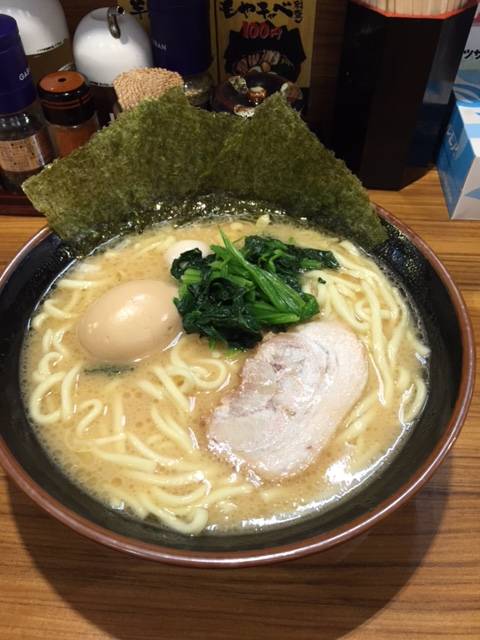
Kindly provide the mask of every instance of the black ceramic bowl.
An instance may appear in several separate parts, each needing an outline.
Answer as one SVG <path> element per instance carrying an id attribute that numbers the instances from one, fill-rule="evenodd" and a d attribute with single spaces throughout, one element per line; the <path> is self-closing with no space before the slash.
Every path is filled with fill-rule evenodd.
<path id="1" fill-rule="evenodd" d="M 391 238 L 382 248 L 379 255 L 399 277 L 413 297 L 423 318 L 432 350 L 430 395 L 424 413 L 403 449 L 382 474 L 354 497 L 339 504 L 326 513 L 273 530 L 255 534 L 188 537 L 122 516 L 98 503 L 69 481 L 49 459 L 39 444 L 26 418 L 19 386 L 19 357 L 27 323 L 39 299 L 50 284 L 72 261 L 62 242 L 46 229 L 42 230 L 21 250 L 0 279 L 0 413 L 1 417 L 0 461 L 9 475 L 32 499 L 49 513 L 78 532 L 98 542 L 138 556 L 177 564 L 214 567 L 251 565 L 278 561 L 328 549 L 367 530 L 410 498 L 429 478 L 444 458 L 457 437 L 467 412 L 472 392 L 474 372 L 474 350 L 471 325 L 461 296 L 448 273 L 434 254 L 414 233 L 385 212 L 380 211 Z"/>

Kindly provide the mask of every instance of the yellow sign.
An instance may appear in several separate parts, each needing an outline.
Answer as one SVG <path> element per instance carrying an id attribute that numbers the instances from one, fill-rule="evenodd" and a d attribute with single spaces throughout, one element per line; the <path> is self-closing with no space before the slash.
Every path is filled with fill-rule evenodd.
<path id="1" fill-rule="evenodd" d="M 212 0 L 215 5 L 216 39 L 217 47 L 217 65 L 220 82 L 232 75 L 244 75 L 251 69 L 274 72 L 306 88 L 310 86 L 310 82 L 316 5 L 316 0 L 245 1 L 241 0 Z"/>

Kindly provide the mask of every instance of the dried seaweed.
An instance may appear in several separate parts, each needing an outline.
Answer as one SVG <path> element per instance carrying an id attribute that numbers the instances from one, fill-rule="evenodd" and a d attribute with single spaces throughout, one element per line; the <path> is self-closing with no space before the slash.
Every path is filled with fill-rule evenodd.
<path id="1" fill-rule="evenodd" d="M 277 94 L 256 109 L 256 115 L 231 132 L 223 147 L 222 151 L 209 176 L 208 190 L 226 191 L 238 197 L 260 198 L 282 207 L 293 217 L 304 218 L 340 235 L 356 240 L 365 247 L 371 247 L 387 238 L 377 215 L 358 179 L 311 133 L 294 110 L 288 107 L 281 95 Z"/>
<path id="2" fill-rule="evenodd" d="M 237 120 L 223 114 L 213 114 L 191 107 L 182 91 L 172 90 L 162 99 L 145 101 L 134 110 L 123 113 L 115 122 L 97 134 L 83 147 L 62 160 L 58 160 L 38 175 L 31 178 L 23 184 L 24 191 L 38 210 L 46 215 L 50 226 L 64 239 L 79 247 L 79 243 L 93 246 L 106 236 L 115 236 L 124 225 L 140 223 L 142 218 L 150 216 L 156 202 L 162 199 L 180 199 L 202 191 L 201 185 L 204 174 L 215 160 L 228 133 L 237 124 Z"/>
<path id="3" fill-rule="evenodd" d="M 23 188 L 36 208 L 45 214 L 51 227 L 64 239 L 83 251 L 90 249 L 102 241 L 129 229 L 139 229 L 150 223 L 176 217 L 176 209 L 185 212 L 184 200 L 206 193 L 228 194 L 251 201 L 262 200 L 284 209 L 291 215 L 355 240 L 368 248 L 384 240 L 385 234 L 365 191 L 349 170 L 322 145 L 280 95 L 273 96 L 257 109 L 254 117 L 246 120 L 227 115 L 209 113 L 192 107 L 180 91 L 172 90 L 160 99 L 145 101 L 137 108 L 121 115 L 117 121 L 94 136 L 89 143 L 66 158 L 55 162 L 41 173 L 25 182 Z"/>

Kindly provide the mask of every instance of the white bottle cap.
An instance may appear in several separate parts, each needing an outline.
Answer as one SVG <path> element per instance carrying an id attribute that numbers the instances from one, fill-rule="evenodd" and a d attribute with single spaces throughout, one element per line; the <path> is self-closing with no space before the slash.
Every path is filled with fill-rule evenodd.
<path id="1" fill-rule="evenodd" d="M 121 73 L 132 69 L 152 66 L 153 62 L 150 41 L 148 35 L 134 17 L 129 14 L 117 15 L 116 19 L 120 32 L 119 38 L 113 36 L 110 30 L 107 15 L 108 8 L 99 8 L 86 15 L 79 24 L 75 33 L 73 44 L 74 57 L 77 70 L 87 78 L 90 83 L 102 86 L 112 86 L 115 78 Z"/>

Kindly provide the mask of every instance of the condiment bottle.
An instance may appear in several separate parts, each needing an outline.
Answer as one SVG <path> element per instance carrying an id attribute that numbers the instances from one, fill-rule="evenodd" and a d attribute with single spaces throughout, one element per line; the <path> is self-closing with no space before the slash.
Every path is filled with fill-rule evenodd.
<path id="1" fill-rule="evenodd" d="M 209 106 L 213 84 L 212 78 L 208 72 L 212 59 L 210 32 L 210 0 L 149 0 L 148 7 L 151 27 L 154 61 L 156 66 L 178 72 L 183 76 L 185 85 L 185 92 L 190 102 L 196 106 L 203 107 Z"/>
<path id="2" fill-rule="evenodd" d="M 3 173 L 3 182 L 8 190 L 21 193 L 21 185 L 25 179 L 38 172 L 53 159 L 54 155 L 42 111 L 37 99 L 35 87 L 29 69 L 16 22 L 11 16 L 0 14 L 0 167 Z"/>
<path id="3" fill-rule="evenodd" d="M 121 73 L 132 69 L 153 66 L 150 41 L 146 33 L 133 16 L 126 14 L 123 8 L 115 6 L 108 8 L 99 8 L 86 15 L 79 24 L 74 36 L 74 55 L 77 70 L 84 75 L 91 88 L 99 119 L 102 126 L 114 118 L 114 108 L 116 101 L 116 95 L 113 86 L 114 79 Z"/>
<path id="4" fill-rule="evenodd" d="M 64 157 L 80 146 L 86 143 L 99 127 L 98 119 L 90 90 L 81 74 L 73 71 L 50 73 L 39 82 L 39 95 L 45 116 L 49 124 L 50 134 L 57 156 Z"/>
<path id="5" fill-rule="evenodd" d="M 44 76 L 52 71 L 73 69 L 73 54 L 64 11 L 59 0 L 0 0 L 0 13 L 8 14 L 16 20 L 27 59 L 35 84 Z"/>

